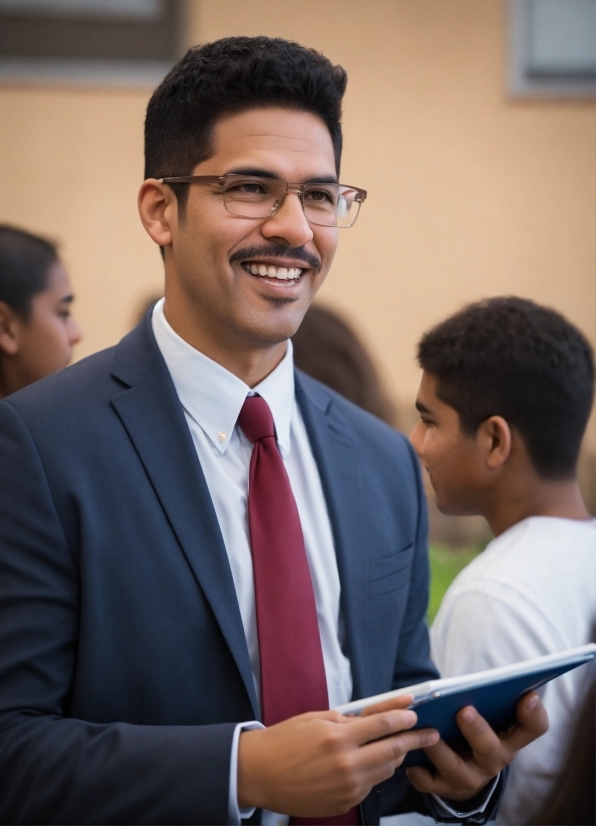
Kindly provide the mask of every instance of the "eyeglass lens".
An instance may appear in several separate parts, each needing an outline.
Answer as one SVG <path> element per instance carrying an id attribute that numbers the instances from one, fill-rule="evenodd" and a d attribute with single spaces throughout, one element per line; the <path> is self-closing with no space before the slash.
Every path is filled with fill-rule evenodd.
<path id="1" fill-rule="evenodd" d="M 279 206 L 287 190 L 286 182 L 279 180 L 246 176 L 228 175 L 224 187 L 224 201 L 227 211 L 238 216 L 250 218 L 265 218 L 271 216 Z M 354 222 L 358 214 L 360 203 L 358 191 L 338 184 L 325 184 L 313 183 L 304 186 L 303 197 L 303 205 L 305 216 L 310 223 L 326 226 L 350 227 Z"/>

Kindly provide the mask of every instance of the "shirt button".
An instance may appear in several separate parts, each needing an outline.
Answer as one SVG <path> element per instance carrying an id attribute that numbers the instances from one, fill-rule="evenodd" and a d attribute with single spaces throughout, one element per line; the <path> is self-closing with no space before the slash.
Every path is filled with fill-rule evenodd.
<path id="1" fill-rule="evenodd" d="M 220 442 L 225 442 L 227 438 L 227 434 L 223 431 L 220 431 L 218 434 L 218 438 Z"/>

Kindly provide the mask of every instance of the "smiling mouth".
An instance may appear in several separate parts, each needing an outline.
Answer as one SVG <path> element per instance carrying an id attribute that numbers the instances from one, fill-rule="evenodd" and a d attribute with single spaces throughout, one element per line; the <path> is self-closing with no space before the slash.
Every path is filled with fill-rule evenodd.
<path id="1" fill-rule="evenodd" d="M 283 267 L 256 261 L 247 261 L 240 264 L 244 271 L 254 276 L 293 283 L 297 283 L 306 268 L 288 267 Z"/>

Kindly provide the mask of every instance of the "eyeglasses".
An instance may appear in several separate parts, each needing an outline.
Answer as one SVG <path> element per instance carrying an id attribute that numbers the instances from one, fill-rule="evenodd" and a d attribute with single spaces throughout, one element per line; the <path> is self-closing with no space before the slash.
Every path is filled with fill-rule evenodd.
<path id="1" fill-rule="evenodd" d="M 161 183 L 176 184 L 188 184 L 192 183 L 215 184 L 221 186 L 225 209 L 230 213 L 239 217 L 259 219 L 271 218 L 280 208 L 288 192 L 295 192 L 300 198 L 306 219 L 309 223 L 322 226 L 347 228 L 353 226 L 357 218 L 361 204 L 366 198 L 367 192 L 362 189 L 335 183 L 292 183 L 276 179 L 231 173 L 221 176 L 188 176 L 166 177 L 159 179 Z"/>

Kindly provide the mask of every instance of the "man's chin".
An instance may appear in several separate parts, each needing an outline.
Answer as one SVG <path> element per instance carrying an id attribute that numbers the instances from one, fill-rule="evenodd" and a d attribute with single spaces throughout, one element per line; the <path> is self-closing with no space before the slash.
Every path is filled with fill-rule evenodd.
<path id="1" fill-rule="evenodd" d="M 257 339 L 264 345 L 274 345 L 287 340 L 294 336 L 301 324 L 305 314 L 306 309 L 295 301 L 279 298 L 267 298 L 267 309 L 259 308 L 259 312 L 250 321 Z"/>

